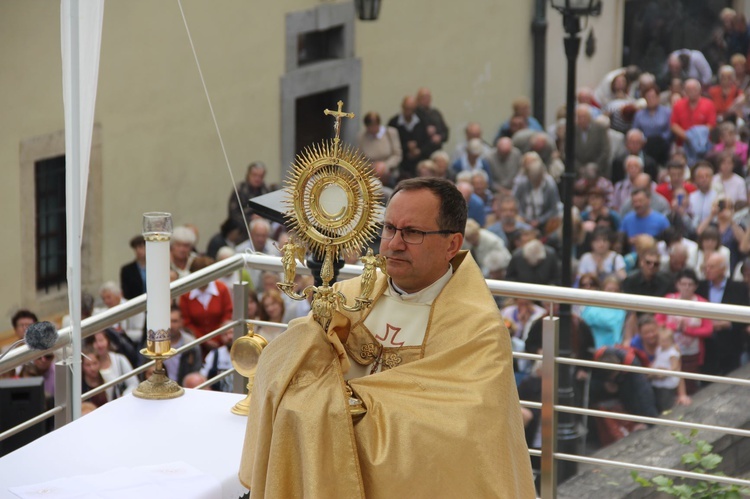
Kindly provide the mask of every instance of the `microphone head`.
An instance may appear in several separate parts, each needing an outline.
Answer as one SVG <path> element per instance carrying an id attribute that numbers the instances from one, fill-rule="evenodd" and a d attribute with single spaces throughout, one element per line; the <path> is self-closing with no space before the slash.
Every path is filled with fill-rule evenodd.
<path id="1" fill-rule="evenodd" d="M 47 350 L 53 347 L 57 341 L 58 337 L 58 333 L 56 328 L 51 322 L 45 321 L 35 323 L 28 327 L 25 334 L 24 339 L 28 347 L 35 350 Z"/>

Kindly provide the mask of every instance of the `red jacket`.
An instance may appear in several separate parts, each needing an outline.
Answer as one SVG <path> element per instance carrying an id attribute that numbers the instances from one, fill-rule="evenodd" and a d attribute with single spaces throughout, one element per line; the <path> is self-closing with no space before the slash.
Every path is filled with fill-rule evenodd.
<path id="1" fill-rule="evenodd" d="M 188 329 L 198 338 L 216 329 L 232 319 L 233 308 L 231 295 L 226 285 L 219 281 L 213 281 L 206 290 L 206 292 L 212 291 L 214 285 L 218 296 L 212 296 L 206 308 L 202 304 L 195 295 L 200 292 L 197 289 L 185 294 L 180 297 L 180 307 L 184 322 L 184 326 Z M 191 300 L 190 296 L 194 296 Z"/>

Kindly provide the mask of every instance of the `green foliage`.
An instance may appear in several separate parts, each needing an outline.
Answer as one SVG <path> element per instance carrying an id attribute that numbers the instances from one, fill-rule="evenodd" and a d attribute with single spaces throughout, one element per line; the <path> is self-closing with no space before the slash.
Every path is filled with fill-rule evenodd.
<path id="1" fill-rule="evenodd" d="M 649 479 L 642 477 L 637 471 L 631 471 L 631 478 L 643 488 L 654 487 L 658 491 L 683 499 L 740 499 L 744 496 L 750 496 L 750 489 L 738 487 L 740 486 L 707 481 L 690 482 L 685 479 L 676 478 L 680 482 L 676 484 L 672 478 L 661 475 Z M 697 435 L 698 431 L 694 429 L 687 435 L 674 430 L 671 434 L 680 444 L 694 448 L 692 452 L 687 452 L 681 456 L 681 461 L 692 473 L 708 474 L 708 470 L 715 470 L 723 460 L 722 456 L 712 453 L 713 447 L 704 440 L 694 440 Z M 713 476 L 726 476 L 722 473 L 717 472 Z"/>

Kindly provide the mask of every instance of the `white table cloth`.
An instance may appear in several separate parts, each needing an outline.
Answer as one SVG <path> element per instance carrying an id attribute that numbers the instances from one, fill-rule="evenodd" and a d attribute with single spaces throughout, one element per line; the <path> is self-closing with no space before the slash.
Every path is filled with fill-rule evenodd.
<path id="1" fill-rule="evenodd" d="M 145 466 L 162 466 L 168 463 L 184 463 L 215 479 L 221 485 L 221 498 L 236 499 L 247 492 L 237 478 L 246 425 L 246 418 L 232 414 L 229 409 L 244 396 L 236 394 L 188 389 L 182 397 L 170 400 L 145 400 L 129 395 L 109 403 L 87 415 L 15 451 L 0 459 L 0 499 L 18 499 L 8 488 L 26 485 L 32 485 L 80 475 L 93 475 L 123 468 L 127 470 Z"/>

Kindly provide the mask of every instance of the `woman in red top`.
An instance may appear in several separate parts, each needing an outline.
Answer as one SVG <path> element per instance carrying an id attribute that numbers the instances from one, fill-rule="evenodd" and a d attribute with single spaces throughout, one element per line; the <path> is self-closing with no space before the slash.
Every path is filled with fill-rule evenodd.
<path id="1" fill-rule="evenodd" d="M 713 332 L 713 325 L 710 319 L 661 314 L 655 314 L 657 323 L 673 331 L 675 344 L 680 352 L 682 364 L 682 371 L 697 373 L 703 362 L 705 352 L 704 339 L 710 337 Z M 698 280 L 694 270 L 686 269 L 677 274 L 676 281 L 677 293 L 668 293 L 665 298 L 669 298 L 706 302 L 705 298 L 695 294 L 698 284 Z M 685 380 L 687 395 L 694 394 L 698 387 L 697 381 L 692 380 Z"/>
<path id="2" fill-rule="evenodd" d="M 203 287 L 195 289 L 180 297 L 180 307 L 184 322 L 184 326 L 192 332 L 195 337 L 199 338 L 220 327 L 232 319 L 233 306 L 231 294 L 225 284 L 220 281 L 216 280 Z M 195 258 L 190 267 L 191 274 L 214 263 L 214 259 L 204 256 Z M 201 344 L 204 359 L 208 351 L 222 345 L 222 338 L 219 336 Z"/>
<path id="3" fill-rule="evenodd" d="M 737 99 L 742 93 L 736 84 L 736 74 L 734 68 L 728 65 L 724 65 L 718 71 L 719 84 L 710 87 L 708 93 L 715 106 L 717 116 L 722 116 L 730 110 Z"/>

